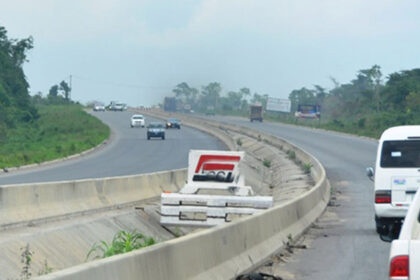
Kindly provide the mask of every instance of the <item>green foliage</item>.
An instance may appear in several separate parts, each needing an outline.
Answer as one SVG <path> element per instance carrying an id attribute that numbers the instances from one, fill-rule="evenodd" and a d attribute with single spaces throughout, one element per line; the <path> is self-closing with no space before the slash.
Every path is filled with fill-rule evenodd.
<path id="1" fill-rule="evenodd" d="M 8 38 L 6 29 L 0 26 L 0 127 L 6 130 L 15 126 L 23 122 L 28 123 L 34 120 L 38 117 L 37 111 L 30 101 L 30 97 L 28 91 L 29 86 L 27 82 L 21 65 L 26 61 L 26 54 L 33 46 L 33 40 L 31 37 L 19 40 Z"/>
<path id="2" fill-rule="evenodd" d="M 236 142 L 238 146 L 242 146 L 243 143 L 241 138 L 238 138 L 236 141 Z"/>
<path id="3" fill-rule="evenodd" d="M 304 86 L 303 88 L 302 88 L 298 90 L 294 90 L 289 94 L 289 98 L 292 104 L 292 111 L 296 110 L 298 105 L 301 104 L 315 104 L 316 100 L 315 95 L 313 90 L 306 89 Z"/>
<path id="4" fill-rule="evenodd" d="M 95 254 L 94 259 L 110 257 L 111 256 L 125 253 L 152 245 L 156 243 L 154 239 L 150 237 L 146 237 L 142 234 L 135 231 L 130 232 L 124 231 L 119 231 L 114 237 L 110 244 L 105 241 L 100 241 L 98 245 L 95 243 L 90 250 L 87 255 L 86 260 L 88 260 L 92 254 Z"/>
<path id="5" fill-rule="evenodd" d="M 271 166 L 271 161 L 267 159 L 264 159 L 263 161 L 263 165 L 268 168 L 272 167 Z"/>
<path id="6" fill-rule="evenodd" d="M 45 275 L 50 273 L 53 272 L 54 269 L 48 265 L 47 259 L 45 259 L 43 265 L 42 269 L 38 272 L 38 276 Z"/>
<path id="7" fill-rule="evenodd" d="M 288 150 L 287 153 L 289 159 L 294 160 L 296 157 L 295 151 L 291 150 Z"/>
<path id="8" fill-rule="evenodd" d="M 32 275 L 31 270 L 32 257 L 34 253 L 30 250 L 29 242 L 25 247 L 21 248 L 22 253 L 21 254 L 21 260 L 22 266 L 21 275 L 21 280 L 25 279 L 30 279 Z"/>
<path id="9" fill-rule="evenodd" d="M 305 174 L 306 174 L 310 173 L 311 169 L 313 166 L 311 163 L 304 163 L 302 166 L 303 169 Z"/>
<path id="10" fill-rule="evenodd" d="M 80 105 L 43 105 L 38 107 L 40 117 L 29 124 L 24 123 L 17 126 L 13 129 L 9 129 L 6 133 L 0 134 L 0 168 L 19 166 L 26 164 L 37 163 L 67 156 L 84 151 L 97 145 L 107 138 L 110 132 L 108 127 L 96 118 L 86 113 Z"/>

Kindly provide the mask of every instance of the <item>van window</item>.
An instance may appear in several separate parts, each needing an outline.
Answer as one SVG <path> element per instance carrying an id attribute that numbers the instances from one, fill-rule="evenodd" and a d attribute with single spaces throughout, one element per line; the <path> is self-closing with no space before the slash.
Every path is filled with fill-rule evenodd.
<path id="1" fill-rule="evenodd" d="M 380 166 L 386 168 L 415 168 L 420 167 L 420 140 L 403 140 L 399 141 L 384 141 L 382 149 Z"/>

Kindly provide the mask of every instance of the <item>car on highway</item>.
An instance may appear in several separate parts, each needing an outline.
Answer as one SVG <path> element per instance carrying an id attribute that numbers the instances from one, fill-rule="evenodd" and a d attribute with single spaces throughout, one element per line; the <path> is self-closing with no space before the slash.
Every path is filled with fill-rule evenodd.
<path id="1" fill-rule="evenodd" d="M 117 103 L 110 109 L 113 111 L 124 111 L 125 107 L 125 104 L 121 103 Z"/>
<path id="2" fill-rule="evenodd" d="M 93 107 L 93 111 L 105 111 L 105 106 L 101 104 L 95 104 Z"/>
<path id="3" fill-rule="evenodd" d="M 166 123 L 166 127 L 167 129 L 170 128 L 175 128 L 180 129 L 181 127 L 181 123 L 179 119 L 175 118 L 169 118 Z"/>
<path id="4" fill-rule="evenodd" d="M 150 140 L 150 138 L 161 138 L 163 141 L 165 138 L 165 127 L 163 123 L 159 122 L 151 122 L 147 127 L 147 140 Z"/>
<path id="5" fill-rule="evenodd" d="M 420 125 L 409 125 L 403 126 L 392 127 L 384 131 L 379 141 L 376 160 L 375 169 L 371 168 L 367 168 L 367 174 L 374 182 L 374 192 L 375 196 L 374 201 L 376 230 L 382 240 L 390 242 L 398 236 L 402 224 L 412 200 L 420 184 Z"/>
<path id="6" fill-rule="evenodd" d="M 389 275 L 390 279 L 420 279 L 420 192 L 417 192 L 410 206 L 398 239 L 393 241 L 391 247 L 389 259 Z"/>
<path id="7" fill-rule="evenodd" d="M 131 128 L 136 127 L 145 127 L 145 119 L 143 115 L 137 114 L 135 114 L 131 116 L 130 120 L 130 124 Z"/>

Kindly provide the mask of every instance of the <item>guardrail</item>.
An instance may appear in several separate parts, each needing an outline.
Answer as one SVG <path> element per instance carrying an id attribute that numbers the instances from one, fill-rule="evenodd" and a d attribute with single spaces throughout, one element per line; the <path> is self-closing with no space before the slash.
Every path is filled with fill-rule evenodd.
<path id="1" fill-rule="evenodd" d="M 230 129 L 238 129 L 249 136 L 261 138 L 282 149 L 287 149 L 295 151 L 296 159 L 302 162 L 312 164 L 311 174 L 317 183 L 311 190 L 290 201 L 249 217 L 238 220 L 226 225 L 202 231 L 126 254 L 92 262 L 67 269 L 38 278 L 39 279 L 78 279 L 82 280 L 95 279 L 226 279 L 232 279 L 243 272 L 251 270 L 261 264 L 269 257 L 277 252 L 290 236 L 294 237 L 301 234 L 306 229 L 322 214 L 330 198 L 330 186 L 323 167 L 314 157 L 286 141 L 272 136 L 267 136 L 260 133 L 236 126 L 231 126 Z"/>
<path id="2" fill-rule="evenodd" d="M 163 190 L 176 192 L 183 186 L 187 177 L 187 169 L 176 170 L 129 176 L 56 182 L 12 185 L 6 185 L 0 186 L 0 229 L 8 228 L 23 225 L 30 223 L 33 224 L 50 220 L 55 220 L 74 215 L 83 215 L 92 211 L 111 209 L 115 207 L 140 201 L 152 198 L 159 197 Z"/>

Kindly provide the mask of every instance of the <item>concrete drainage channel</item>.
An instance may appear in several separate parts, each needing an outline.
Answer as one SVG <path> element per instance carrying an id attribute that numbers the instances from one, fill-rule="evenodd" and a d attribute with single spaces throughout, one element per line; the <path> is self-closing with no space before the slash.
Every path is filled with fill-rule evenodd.
<path id="1" fill-rule="evenodd" d="M 1 211 L 0 222 L 3 228 L 0 244 L 3 249 L 0 258 L 1 278 L 14 278 L 21 269 L 19 248 L 29 241 L 35 254 L 33 258 L 47 259 L 50 266 L 56 269 L 75 266 L 43 276 L 38 279 L 216 279 L 233 279 L 240 273 L 253 269 L 279 250 L 283 242 L 302 233 L 323 211 L 329 199 L 329 185 L 323 168 L 316 159 L 285 141 L 238 127 L 208 122 L 204 129 L 220 139 L 232 149 L 246 150 L 248 154 L 246 172 L 249 182 L 258 194 L 273 195 L 277 205 L 263 213 L 235 221 L 227 225 L 197 232 L 164 242 L 174 236 L 159 226 L 155 210 L 158 206 L 156 202 L 162 190 L 178 191 L 185 180 L 186 170 L 179 170 L 134 176 L 31 185 L 7 186 L 0 187 L 0 207 Z M 149 236 L 160 236 L 158 244 L 135 252 L 74 266 L 84 261 L 91 245 L 100 240 L 110 240 L 118 229 L 138 228 Z M 185 124 L 202 129 L 202 125 L 183 119 Z M 301 168 L 301 164 L 308 164 L 310 176 Z M 134 205 L 143 207 L 143 211 L 134 211 Z M 167 117 L 155 111 L 154 116 Z M 20 221 L 10 229 L 12 221 Z"/>

